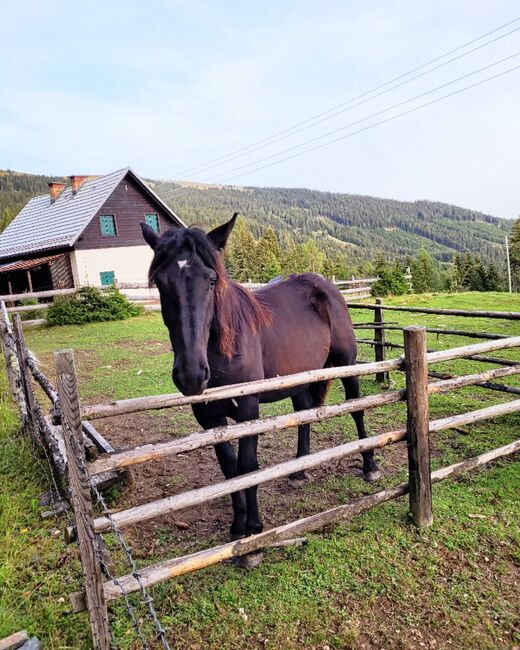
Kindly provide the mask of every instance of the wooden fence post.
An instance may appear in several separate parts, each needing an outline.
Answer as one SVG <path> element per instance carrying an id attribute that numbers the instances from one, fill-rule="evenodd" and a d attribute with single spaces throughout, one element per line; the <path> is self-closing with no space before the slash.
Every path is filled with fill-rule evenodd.
<path id="1" fill-rule="evenodd" d="M 433 520 L 429 441 L 428 375 L 426 335 L 425 327 L 412 326 L 404 329 L 405 364 L 407 407 L 407 438 L 408 452 L 410 508 L 414 525 L 418 527 L 430 526 Z"/>
<path id="2" fill-rule="evenodd" d="M 15 336 L 15 341 L 20 371 L 21 385 L 25 398 L 27 409 L 27 421 L 26 425 L 30 430 L 31 435 L 35 441 L 38 435 L 38 424 L 36 418 L 36 413 L 35 408 L 36 406 L 34 394 L 28 369 L 27 356 L 27 347 L 26 349 L 21 319 L 19 314 L 15 314 L 13 320 L 13 328 Z"/>
<path id="3" fill-rule="evenodd" d="M 385 332 L 383 328 L 384 322 L 384 311 L 382 306 L 379 306 L 374 309 L 374 322 L 375 326 L 374 333 L 375 347 L 374 345 L 375 353 L 375 362 L 384 361 L 386 357 L 385 338 Z M 377 382 L 383 382 L 389 379 L 389 373 L 384 371 L 382 372 L 378 372 L 375 377 Z M 376 298 L 376 305 L 382 305 L 382 298 Z"/>
<path id="4" fill-rule="evenodd" d="M 106 604 L 104 596 L 101 568 L 95 551 L 96 543 L 93 522 L 93 509 L 83 446 L 79 399 L 77 385 L 77 379 L 72 349 L 55 352 L 55 359 L 58 393 L 62 410 L 63 419 L 62 426 L 68 462 L 69 484 L 76 523 L 78 540 L 85 582 L 85 587 L 93 640 L 93 647 L 97 650 L 109 650 L 111 646 L 111 637 Z"/>

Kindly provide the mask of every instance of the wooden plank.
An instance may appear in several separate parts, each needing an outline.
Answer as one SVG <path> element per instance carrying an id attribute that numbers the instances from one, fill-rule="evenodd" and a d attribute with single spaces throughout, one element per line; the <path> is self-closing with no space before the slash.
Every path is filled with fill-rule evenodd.
<path id="1" fill-rule="evenodd" d="M 392 359 L 378 363 L 369 363 L 314 370 L 278 377 L 207 389 L 201 395 L 187 396 L 177 393 L 151 396 L 114 401 L 85 406 L 82 410 L 82 418 L 87 420 L 131 413 L 146 410 L 161 409 L 190 404 L 201 403 L 260 393 L 272 390 L 280 390 L 310 383 L 338 378 L 367 375 L 382 371 L 399 369 L 403 367 L 403 359 Z"/>
<path id="2" fill-rule="evenodd" d="M 339 506 L 240 540 L 143 568 L 139 570 L 141 582 L 147 588 L 175 577 L 213 565 L 225 560 L 252 552 L 289 538 L 311 532 L 340 521 L 349 520 L 355 516 L 382 503 L 404 496 L 408 491 L 408 484 L 404 483 L 376 493 L 356 499 L 347 504 Z M 520 439 L 513 443 L 459 463 L 432 472 L 432 483 L 436 484 L 443 480 L 456 477 L 467 471 L 480 467 L 492 461 L 520 451 Z M 131 574 L 117 578 L 117 585 L 114 580 L 104 584 L 104 591 L 108 602 L 121 596 L 121 586 L 125 593 L 131 593 L 140 590 L 139 583 Z"/>
<path id="3" fill-rule="evenodd" d="M 93 443 L 101 453 L 112 453 L 116 450 L 114 448 L 94 426 L 87 420 L 82 420 L 82 429 L 85 434 Z"/>
<path id="4" fill-rule="evenodd" d="M 426 345 L 426 333 L 423 327 L 412 326 L 404 329 L 406 390 L 407 396 L 407 436 L 410 508 L 414 524 L 420 528 L 429 526 L 433 523 L 429 439 L 428 373 Z"/>
<path id="5" fill-rule="evenodd" d="M 195 433 L 163 443 L 154 443 L 123 450 L 102 458 L 88 466 L 91 475 L 166 457 L 218 443 L 277 430 L 282 430 L 300 424 L 310 423 L 357 410 L 372 408 L 382 404 L 377 395 L 348 401 L 343 404 L 307 410 L 281 416 L 275 416 L 261 420 L 255 420 L 224 427 L 219 427 Z M 430 384 L 428 390 L 430 394 L 436 394 L 475 384 L 495 378 L 520 374 L 520 363 L 513 367 L 493 369 L 480 373 L 461 376 Z M 398 395 L 399 391 L 384 393 L 385 404 L 399 401 Z M 400 393 L 400 399 L 404 399 L 404 393 Z M 391 402 L 387 402 L 388 396 L 392 397 Z"/>
<path id="6" fill-rule="evenodd" d="M 62 289 L 45 291 L 35 292 L 30 292 L 8 295 L 0 296 L 0 301 L 6 301 L 10 302 L 28 299 L 37 299 L 53 297 L 57 296 L 61 296 L 72 295 L 78 292 L 78 288 L 71 288 L 67 289 Z"/>
<path id="7" fill-rule="evenodd" d="M 193 433 L 187 436 L 162 443 L 149 444 L 122 451 L 99 459 L 88 467 L 91 475 L 113 469 L 121 468 L 193 450 L 218 443 L 273 431 L 277 431 L 350 413 L 404 400 L 404 391 L 390 391 L 382 395 L 373 395 L 348 401 L 338 405 L 325 406 L 263 419 L 252 420 L 227 426 L 215 428 Z"/>
<path id="8" fill-rule="evenodd" d="M 520 320 L 520 312 L 483 311 L 477 310 L 435 309 L 437 308 L 425 308 L 389 305 L 384 304 L 384 309 L 405 312 L 421 313 L 443 315 L 448 315 L 475 318 L 490 318 L 510 320 Z M 367 309 L 374 309 L 378 306 L 375 304 L 364 303 L 352 305 L 354 308 Z"/>
<path id="9" fill-rule="evenodd" d="M 95 540 L 93 522 L 93 510 L 82 442 L 82 433 L 76 372 L 72 350 L 63 350 L 55 353 L 55 359 L 59 398 L 63 414 L 64 437 L 67 454 L 69 482 L 76 523 L 76 527 L 85 582 L 88 609 L 93 640 L 93 647 L 97 650 L 109 650 L 111 646 L 111 637 L 106 604 L 104 596 L 100 563 L 95 553 Z"/>

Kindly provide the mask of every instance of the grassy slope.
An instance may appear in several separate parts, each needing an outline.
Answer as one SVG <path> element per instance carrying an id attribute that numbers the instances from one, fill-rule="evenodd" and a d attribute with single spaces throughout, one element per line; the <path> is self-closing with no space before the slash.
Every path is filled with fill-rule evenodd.
<path id="1" fill-rule="evenodd" d="M 154 598 L 163 622 L 171 631 L 174 644 L 178 648 L 309 647 L 426 647 L 481 648 L 512 647 L 520 642 L 519 626 L 520 468 L 518 462 L 505 461 L 455 482 L 434 487 L 435 526 L 427 532 L 417 532 L 408 524 L 406 501 L 388 504 L 322 535 L 310 535 L 307 548 L 269 552 L 260 568 L 244 575 L 226 564 L 154 588 Z M 89 647 L 86 616 L 63 616 L 68 608 L 67 596 L 80 582 L 76 549 L 62 545 L 54 520 L 41 521 L 35 497 L 46 488 L 44 466 L 16 435 L 17 421 L 5 396 L 0 404 L 1 445 L 0 458 L 1 540 L 0 547 L 0 637 L 24 626 L 47 641 L 48 648 Z M 124 322 L 31 331 L 28 343 L 50 370 L 52 349 L 75 347 L 83 398 L 90 401 L 105 397 L 124 397 L 172 391 L 169 377 L 170 357 L 164 328 L 157 313 Z M 511 441 L 518 437 L 519 413 L 470 427 L 471 436 L 449 431 L 435 436 L 433 463 L 435 468 Z M 520 299 L 502 294 L 465 294 L 453 296 L 405 297 L 392 301 L 445 307 L 520 310 Z M 374 489 L 348 474 L 318 484 L 311 482 L 292 495 L 295 510 L 306 503 L 318 503 L 327 490 L 333 490 L 341 502 Z M 434 418 L 506 400 L 502 394 L 471 388 L 449 395 L 431 397 L 431 413 Z M 428 324 L 520 335 L 520 323 L 427 316 Z M 394 426 L 404 418 L 403 404 L 369 412 L 368 423 L 371 433 Z M 113 609 L 113 627 L 121 647 L 133 647 L 132 631 L 120 602 Z M 349 439 L 354 436 L 349 418 L 315 425 L 315 437 L 334 429 Z M 430 347 L 450 347 L 472 341 L 454 337 L 429 335 Z M 427 322 L 419 315 L 387 312 L 387 320 L 403 323 Z M 464 360 L 442 365 L 447 371 L 466 372 L 482 366 Z M 170 423 L 177 434 L 193 424 L 187 414 Z M 362 384 L 364 394 L 378 392 L 379 386 L 369 377 Z M 406 475 L 403 468 L 382 482 L 390 485 Z M 352 310 L 357 322 L 370 320 L 365 311 Z M 282 403 L 266 409 L 265 413 L 281 412 L 289 407 Z M 144 564 L 166 558 L 159 553 L 139 560 Z M 337 401 L 342 397 L 336 385 L 328 398 Z M 388 467 L 393 457 L 385 453 L 381 462 Z M 364 345 L 360 356 L 368 358 L 373 354 Z M 389 340 L 400 341 L 400 332 L 388 335 Z M 395 385 L 402 385 L 401 375 L 394 374 Z M 370 331 L 360 331 L 357 336 L 370 338 Z M 215 540 L 198 540 L 201 548 Z M 509 351 L 507 357 L 520 356 L 519 351 Z"/>

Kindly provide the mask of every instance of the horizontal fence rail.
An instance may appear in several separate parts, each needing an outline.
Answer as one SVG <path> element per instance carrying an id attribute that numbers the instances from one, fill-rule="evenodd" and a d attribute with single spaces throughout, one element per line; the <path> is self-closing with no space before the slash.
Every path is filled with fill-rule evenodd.
<path id="1" fill-rule="evenodd" d="M 403 359 L 393 359 L 387 361 L 306 371 L 301 373 L 214 388 L 208 389 L 199 395 L 191 396 L 185 396 L 179 393 L 134 398 L 84 406 L 82 410 L 82 416 L 86 419 L 93 419 L 147 410 L 160 409 L 190 404 L 201 403 L 250 395 L 275 390 L 281 390 L 318 381 L 326 381 L 338 378 L 367 375 L 386 370 L 397 370 L 403 366 Z"/>
<path id="2" fill-rule="evenodd" d="M 372 309 L 382 308 L 385 310 L 389 310 L 405 312 L 446 315 L 475 318 L 489 318 L 511 320 L 520 320 L 520 312 L 510 312 L 492 311 L 445 309 L 398 306 L 383 304 L 380 305 L 367 303 L 348 305 L 350 307 L 360 309 Z"/>
<path id="3" fill-rule="evenodd" d="M 386 371 L 402 369 L 405 365 L 402 358 L 385 361 L 307 371 L 302 373 L 209 389 L 197 396 L 185 396 L 179 393 L 134 398 L 84 406 L 82 410 L 82 418 L 87 420 L 125 414 L 146 410 L 161 409 L 190 404 L 233 398 L 303 385 L 318 381 L 331 380 L 337 378 L 368 375 Z M 428 364 L 462 358 L 481 353 L 520 346 L 520 336 L 432 352 L 427 355 Z"/>

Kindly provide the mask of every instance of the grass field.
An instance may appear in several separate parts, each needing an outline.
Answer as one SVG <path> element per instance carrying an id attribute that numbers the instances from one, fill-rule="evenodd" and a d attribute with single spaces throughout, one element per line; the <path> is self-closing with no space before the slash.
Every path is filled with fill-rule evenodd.
<path id="1" fill-rule="evenodd" d="M 270 550 L 259 568 L 244 574 L 226 563 L 153 588 L 156 608 L 175 648 L 357 648 L 514 648 L 520 645 L 520 463 L 510 458 L 463 478 L 434 487 L 434 527 L 417 532 L 408 521 L 406 499 L 383 505 L 344 525 L 309 536 L 306 548 Z M 81 572 L 76 547 L 64 545 L 59 529 L 64 520 L 41 520 L 38 496 L 49 487 L 45 465 L 18 433 L 17 417 L 7 396 L 5 376 L 0 371 L 0 638 L 23 627 L 39 637 L 47 648 L 90 648 L 87 616 L 70 614 L 68 595 L 81 586 Z M 52 377 L 52 351 L 66 347 L 74 347 L 83 402 L 171 392 L 171 354 L 161 317 L 155 312 L 123 322 L 27 331 L 28 344 Z M 358 459 L 310 471 L 307 483 L 296 489 L 281 479 L 260 488 L 260 501 L 267 528 L 403 480 L 406 476 L 406 456 L 402 445 L 395 445 L 378 455 L 385 475 L 377 487 L 365 484 L 357 477 Z M 180 515 L 189 528 L 179 530 L 170 516 L 128 530 L 128 539 L 141 566 L 225 541 L 231 511 L 226 498 Z M 114 507 L 134 504 L 222 479 L 210 450 L 136 469 L 133 488 L 111 495 Z M 456 431 L 441 432 L 432 438 L 432 462 L 434 469 L 518 439 L 520 414 L 514 414 Z M 96 425 L 116 445 L 135 444 L 198 430 L 188 408 L 98 421 Z M 465 309 L 520 310 L 520 296 L 469 293 L 456 295 L 405 296 L 389 303 Z M 520 322 L 386 312 L 386 321 L 520 335 Z M 473 387 L 430 399 L 431 418 L 471 410 L 511 399 L 503 394 Z M 314 425 L 312 443 L 314 451 L 356 437 L 350 417 Z M 294 455 L 295 431 L 262 437 L 259 450 L 262 467 Z M 396 404 L 368 412 L 367 423 L 371 435 L 404 423 L 404 404 Z M 111 606 L 111 619 L 118 648 L 139 648 L 122 602 Z M 428 347 L 441 349 L 476 342 L 467 338 L 429 334 Z M 455 360 L 437 369 L 462 374 L 490 366 Z M 371 378 L 362 378 L 362 394 L 377 393 L 382 388 Z M 265 415 L 289 411 L 289 405 L 284 402 L 262 409 Z M 351 310 L 355 322 L 371 321 L 373 312 Z M 329 393 L 329 403 L 342 400 L 338 384 Z M 361 345 L 360 358 L 373 359 L 373 349 Z M 403 386 L 402 374 L 392 374 L 392 386 Z M 114 549 L 119 573 L 129 571 Z M 388 333 L 387 340 L 402 342 L 401 332 Z M 520 360 L 520 349 L 499 354 Z M 371 330 L 357 330 L 358 338 L 372 338 Z M 138 607 L 148 632 L 144 609 Z M 502 382 L 520 385 L 513 377 Z"/>

